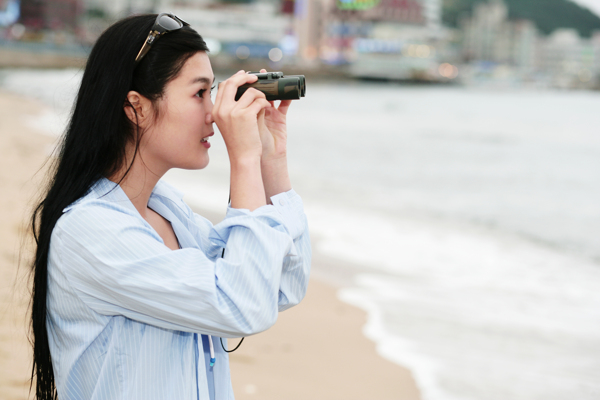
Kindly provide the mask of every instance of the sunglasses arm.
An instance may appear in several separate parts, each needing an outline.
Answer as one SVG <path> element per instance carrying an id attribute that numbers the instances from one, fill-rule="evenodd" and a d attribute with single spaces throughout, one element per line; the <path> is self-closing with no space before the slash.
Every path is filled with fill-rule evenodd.
<path id="1" fill-rule="evenodd" d="M 143 58 L 150 49 L 152 43 L 162 34 L 156 30 L 152 30 L 149 34 L 144 44 L 136 57 L 135 61 L 136 63 Z"/>

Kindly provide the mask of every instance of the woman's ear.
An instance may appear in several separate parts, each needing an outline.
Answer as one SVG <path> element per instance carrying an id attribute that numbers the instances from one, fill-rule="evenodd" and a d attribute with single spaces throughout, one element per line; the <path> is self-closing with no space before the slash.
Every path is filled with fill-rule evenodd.
<path id="1" fill-rule="evenodd" d="M 137 125 L 141 128 L 145 128 L 149 121 L 152 114 L 152 106 L 151 101 L 142 95 L 135 91 L 129 91 L 124 105 L 124 110 L 127 116 L 133 124 Z"/>

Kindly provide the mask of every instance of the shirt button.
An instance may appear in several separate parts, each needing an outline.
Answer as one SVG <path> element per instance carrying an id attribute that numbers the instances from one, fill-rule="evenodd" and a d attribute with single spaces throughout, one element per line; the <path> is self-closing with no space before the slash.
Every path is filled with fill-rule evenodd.
<path id="1" fill-rule="evenodd" d="M 284 199 L 280 199 L 279 202 L 280 205 L 283 206 L 287 203 L 285 201 Z"/>

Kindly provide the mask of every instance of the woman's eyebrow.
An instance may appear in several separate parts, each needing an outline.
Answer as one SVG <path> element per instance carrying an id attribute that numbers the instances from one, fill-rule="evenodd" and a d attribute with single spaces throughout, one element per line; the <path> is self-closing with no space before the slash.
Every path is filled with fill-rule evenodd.
<path id="1" fill-rule="evenodd" d="M 203 77 L 195 77 L 190 83 L 190 84 L 194 84 L 199 82 L 201 83 L 210 84 L 214 83 L 215 79 L 214 77 L 212 80 L 212 82 L 209 78 Z"/>

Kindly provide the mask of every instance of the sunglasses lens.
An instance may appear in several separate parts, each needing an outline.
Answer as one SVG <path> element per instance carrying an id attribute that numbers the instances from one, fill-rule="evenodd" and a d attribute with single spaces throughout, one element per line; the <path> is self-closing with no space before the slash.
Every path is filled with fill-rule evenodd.
<path id="1" fill-rule="evenodd" d="M 184 26 L 188 26 L 190 25 L 180 20 L 176 17 L 169 14 L 159 14 L 144 44 L 137 55 L 135 61 L 137 65 L 140 61 L 150 49 L 150 47 L 155 40 L 161 36 L 166 33 L 175 31 L 182 28 Z"/>
<path id="2" fill-rule="evenodd" d="M 164 15 L 159 18 L 158 23 L 159 25 L 168 31 L 174 30 L 178 29 L 182 27 L 182 24 L 178 21 L 167 15 Z"/>

